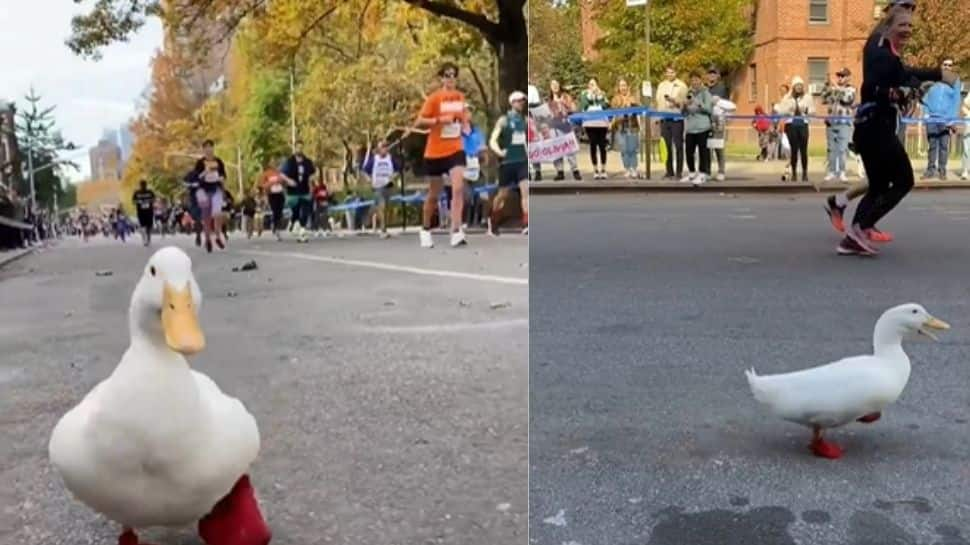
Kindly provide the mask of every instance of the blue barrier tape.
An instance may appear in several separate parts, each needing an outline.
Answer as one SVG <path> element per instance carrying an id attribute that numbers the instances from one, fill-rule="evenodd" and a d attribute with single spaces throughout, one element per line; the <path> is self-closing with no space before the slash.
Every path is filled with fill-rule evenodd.
<path id="1" fill-rule="evenodd" d="M 645 107 L 628 108 L 576 113 L 569 116 L 568 120 L 577 125 L 583 121 L 609 119 L 617 117 L 631 115 L 645 115 L 652 118 L 674 120 L 682 120 L 686 118 L 683 114 L 658 111 Z M 765 119 L 771 121 L 788 121 L 797 119 L 808 120 L 830 121 L 838 123 L 851 123 L 854 118 L 850 116 L 832 116 L 812 115 L 798 116 L 774 114 L 754 115 L 727 114 L 723 117 L 729 120 L 733 119 L 742 120 L 754 120 Z M 970 119 L 951 117 L 953 118 L 920 118 L 904 117 L 901 122 L 909 124 L 934 123 L 952 125 L 970 125 Z"/>
<path id="2" fill-rule="evenodd" d="M 356 201 L 335 206 L 328 207 L 330 212 L 338 212 L 357 209 L 372 206 L 375 204 L 375 200 L 370 200 L 366 201 Z"/>

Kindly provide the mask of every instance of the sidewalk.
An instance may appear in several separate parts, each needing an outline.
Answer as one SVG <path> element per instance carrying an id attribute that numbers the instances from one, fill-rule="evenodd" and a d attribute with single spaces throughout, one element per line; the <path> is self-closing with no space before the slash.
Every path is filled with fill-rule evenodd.
<path id="1" fill-rule="evenodd" d="M 826 174 L 824 158 L 809 157 L 809 183 L 780 180 L 788 161 L 760 162 L 752 158 L 726 157 L 726 179 L 722 183 L 713 179 L 703 186 L 695 187 L 691 184 L 677 181 L 663 180 L 666 166 L 654 159 L 651 166 L 651 180 L 629 180 L 625 178 L 619 153 L 610 151 L 607 158 L 608 180 L 593 180 L 593 169 L 588 150 L 584 145 L 577 159 L 579 168 L 583 175 L 583 181 L 574 181 L 570 173 L 566 172 L 566 180 L 559 182 L 551 181 L 556 174 L 551 165 L 543 165 L 543 181 L 530 183 L 530 192 L 535 193 L 556 193 L 634 191 L 671 192 L 689 191 L 720 192 L 830 192 L 839 191 L 859 181 L 857 161 L 849 159 L 849 183 L 823 181 Z M 913 163 L 917 189 L 970 189 L 970 182 L 959 179 L 960 161 L 950 159 L 950 167 L 959 167 L 950 171 L 948 181 L 920 179 L 925 165 L 925 159 L 914 159 Z M 712 171 L 716 176 L 717 170 L 716 161 L 712 156 Z M 639 170 L 645 173 L 645 165 L 640 161 Z"/>
<path id="2" fill-rule="evenodd" d="M 37 250 L 37 246 L 31 246 L 31 247 L 20 249 L 4 251 L 0 251 L 0 269 L 7 265 L 16 261 L 32 253 Z"/>

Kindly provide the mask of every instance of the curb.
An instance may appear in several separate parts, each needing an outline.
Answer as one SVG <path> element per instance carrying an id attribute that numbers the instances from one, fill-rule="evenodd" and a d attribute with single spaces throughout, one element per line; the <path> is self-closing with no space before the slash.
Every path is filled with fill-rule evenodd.
<path id="1" fill-rule="evenodd" d="M 24 257 L 33 253 L 37 250 L 37 247 L 34 246 L 24 249 L 0 253 L 0 269 Z"/>
<path id="2" fill-rule="evenodd" d="M 776 182 L 751 182 L 747 183 L 725 182 L 710 182 L 698 187 L 685 183 L 667 182 L 618 181 L 605 181 L 600 183 L 588 182 L 531 182 L 530 193 L 535 194 L 616 193 L 772 193 L 780 194 L 810 193 L 830 193 L 843 191 L 850 186 L 843 184 L 821 184 L 817 186 L 803 182 L 780 183 Z M 941 190 L 970 189 L 970 182 L 917 182 L 913 190 Z"/>

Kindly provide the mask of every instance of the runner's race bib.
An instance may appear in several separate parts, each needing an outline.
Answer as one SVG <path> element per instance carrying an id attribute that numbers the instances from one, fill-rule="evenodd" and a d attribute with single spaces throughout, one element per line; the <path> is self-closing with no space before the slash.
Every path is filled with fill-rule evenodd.
<path id="1" fill-rule="evenodd" d="M 440 103 L 440 111 L 441 115 L 450 114 L 455 114 L 456 119 L 465 111 L 465 104 L 461 101 L 448 101 Z M 441 139 L 456 139 L 461 137 L 461 132 L 462 126 L 461 122 L 456 121 L 442 126 L 441 135 Z"/>
<path id="2" fill-rule="evenodd" d="M 520 131 L 512 133 L 511 145 L 526 145 L 526 136 L 525 132 Z"/>
<path id="3" fill-rule="evenodd" d="M 441 138 L 446 139 L 458 139 L 461 135 L 461 123 L 455 122 L 443 126 L 441 132 Z"/>
<path id="4" fill-rule="evenodd" d="M 466 167 L 464 173 L 464 177 L 465 179 L 473 182 L 478 180 L 480 176 L 480 162 L 478 156 L 466 156 Z"/>

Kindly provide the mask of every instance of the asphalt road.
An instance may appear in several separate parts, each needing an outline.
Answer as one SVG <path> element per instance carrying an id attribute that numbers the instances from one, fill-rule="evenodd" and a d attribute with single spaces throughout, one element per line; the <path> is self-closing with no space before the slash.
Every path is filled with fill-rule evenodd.
<path id="1" fill-rule="evenodd" d="M 819 196 L 635 195 L 535 197 L 531 209 L 530 428 L 530 518 L 532 543 L 546 545 L 970 545 L 970 243 L 970 192 L 934 192 L 913 194 L 882 226 L 898 235 L 877 260 L 835 256 L 838 238 L 827 224 Z M 742 371 L 754 365 L 764 375 L 812 366 L 871 351 L 873 323 L 886 308 L 914 300 L 954 326 L 938 343 L 909 343 L 914 372 L 902 397 L 876 424 L 854 424 L 829 434 L 847 453 L 837 462 L 813 457 L 807 449 L 809 430 L 767 416 L 751 396 Z"/>
<path id="2" fill-rule="evenodd" d="M 208 349 L 193 360 L 194 367 L 211 375 L 224 390 L 242 400 L 260 423 L 263 448 L 251 475 L 274 535 L 274 544 L 524 544 L 527 533 L 527 451 L 528 241 L 518 234 L 495 239 L 472 235 L 470 246 L 452 251 L 442 235 L 435 250 L 421 252 L 414 235 L 384 241 L 369 237 L 317 240 L 306 243 L 233 240 L 230 252 L 207 255 L 187 245 L 203 295 L 201 318 Z M 72 545 L 116 543 L 119 529 L 72 499 L 47 461 L 47 442 L 55 421 L 113 369 L 127 346 L 127 310 L 130 294 L 151 250 L 101 240 L 85 245 L 74 241 L 24 258 L 0 271 L 0 528 L 0 543 L 7 545 Z M 141 537 L 159 545 L 199 544 L 193 529 L 148 531 Z M 255 258 L 259 270 L 234 274 L 230 268 Z M 102 268 L 113 270 L 113 276 L 95 276 Z"/>

